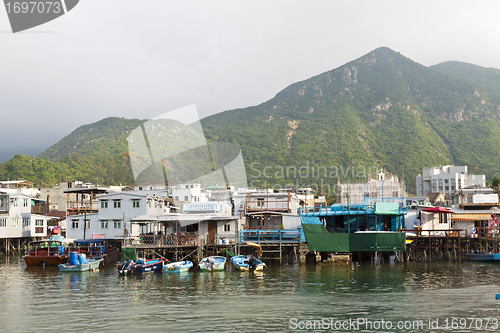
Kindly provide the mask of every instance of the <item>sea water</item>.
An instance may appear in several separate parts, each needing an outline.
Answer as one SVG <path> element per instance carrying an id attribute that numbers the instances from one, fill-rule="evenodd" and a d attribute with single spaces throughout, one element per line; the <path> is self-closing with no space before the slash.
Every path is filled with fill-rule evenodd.
<path id="1" fill-rule="evenodd" d="M 382 264 L 359 263 L 320 265 L 270 265 L 262 272 L 240 272 L 232 269 L 228 260 L 226 271 L 219 272 L 157 273 L 141 276 L 132 275 L 120 276 L 114 266 L 92 272 L 60 273 L 57 267 L 27 267 L 20 256 L 2 256 L 0 260 L 0 332 L 250 332 L 286 332 L 314 330 L 320 332 L 471 332 L 500 331 L 500 300 L 495 300 L 495 294 L 500 292 L 500 264 L 469 262 Z"/>

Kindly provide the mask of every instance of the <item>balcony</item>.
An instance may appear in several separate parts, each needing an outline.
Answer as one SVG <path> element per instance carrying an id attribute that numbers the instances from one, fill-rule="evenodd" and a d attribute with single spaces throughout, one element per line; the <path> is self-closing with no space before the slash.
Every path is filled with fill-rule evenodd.
<path id="1" fill-rule="evenodd" d="M 246 230 L 239 231 L 239 242 L 242 243 L 251 242 L 260 244 L 264 243 L 271 244 L 292 244 L 300 242 L 300 230 L 288 230 L 266 229 L 248 229 Z"/>

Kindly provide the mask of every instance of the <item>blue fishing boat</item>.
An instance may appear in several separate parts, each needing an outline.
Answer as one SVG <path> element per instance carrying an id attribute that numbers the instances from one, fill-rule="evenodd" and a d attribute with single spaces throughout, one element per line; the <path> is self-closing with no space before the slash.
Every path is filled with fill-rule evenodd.
<path id="1" fill-rule="evenodd" d="M 472 261 L 481 261 L 485 262 L 500 261 L 500 254 L 486 253 L 467 253 L 466 256 L 467 260 Z"/>
<path id="2" fill-rule="evenodd" d="M 86 258 L 86 254 L 75 252 L 70 253 L 70 261 L 67 263 L 58 265 L 60 272 L 76 272 L 91 271 L 98 270 L 103 263 L 104 258 L 98 257 Z"/>
<path id="3" fill-rule="evenodd" d="M 267 265 L 251 255 L 239 255 L 237 256 L 232 256 L 231 261 L 239 270 L 244 271 L 258 271 L 263 270 L 263 268 Z"/>
<path id="4" fill-rule="evenodd" d="M 173 272 L 171 273 L 180 272 L 187 272 L 191 267 L 192 269 L 193 265 L 192 261 L 180 261 L 178 262 L 171 263 L 163 266 L 163 271 L 166 272 Z"/>
<path id="5" fill-rule="evenodd" d="M 130 260 L 118 265 L 117 264 L 118 272 L 121 274 L 135 273 L 136 274 L 145 274 L 150 273 L 161 270 L 165 261 L 162 257 L 157 259 L 137 259 L 136 261 Z"/>
<path id="6" fill-rule="evenodd" d="M 200 270 L 216 271 L 220 271 L 225 269 L 226 258 L 221 256 L 212 256 L 204 258 L 198 263 Z"/>

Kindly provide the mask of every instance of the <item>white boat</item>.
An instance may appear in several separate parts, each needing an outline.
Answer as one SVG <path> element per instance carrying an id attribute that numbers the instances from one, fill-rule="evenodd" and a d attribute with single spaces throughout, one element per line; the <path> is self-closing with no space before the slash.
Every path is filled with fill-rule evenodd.
<path id="1" fill-rule="evenodd" d="M 263 268 L 267 265 L 251 255 L 237 255 L 239 256 L 234 256 L 231 258 L 231 262 L 239 269 L 242 271 L 251 271 L 249 270 L 258 271 L 263 270 Z"/>
<path id="2" fill-rule="evenodd" d="M 65 264 L 60 264 L 58 265 L 60 272 L 74 272 L 91 271 L 98 270 L 101 265 L 103 265 L 103 257 L 86 258 L 85 254 L 80 254 L 74 255 L 75 252 L 72 252 L 72 255 L 70 255 L 70 261 Z M 76 256 L 76 261 L 75 259 Z"/>
<path id="3" fill-rule="evenodd" d="M 176 262 L 164 265 L 163 267 L 163 271 L 166 272 L 185 272 L 189 270 L 193 265 L 192 261 L 179 261 L 181 262 Z"/>
<path id="4" fill-rule="evenodd" d="M 224 270 L 225 266 L 226 258 L 221 256 L 211 256 L 209 257 L 204 258 L 197 264 L 199 264 L 200 270 L 207 270 L 212 271 L 210 270 L 219 271 Z"/>

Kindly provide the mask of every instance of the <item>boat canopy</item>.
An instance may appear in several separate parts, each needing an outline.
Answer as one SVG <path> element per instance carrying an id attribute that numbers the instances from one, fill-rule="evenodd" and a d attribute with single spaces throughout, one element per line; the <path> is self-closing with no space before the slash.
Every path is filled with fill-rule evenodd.
<path id="1" fill-rule="evenodd" d="M 378 215 L 400 215 L 399 208 L 399 203 L 397 202 L 377 202 L 375 205 L 375 214 Z"/>
<path id="2" fill-rule="evenodd" d="M 406 234 L 403 232 L 374 232 L 352 233 L 330 233 L 321 222 L 318 217 L 301 217 L 302 221 L 302 226 L 310 251 L 339 252 L 345 253 L 355 251 L 406 251 Z"/>

